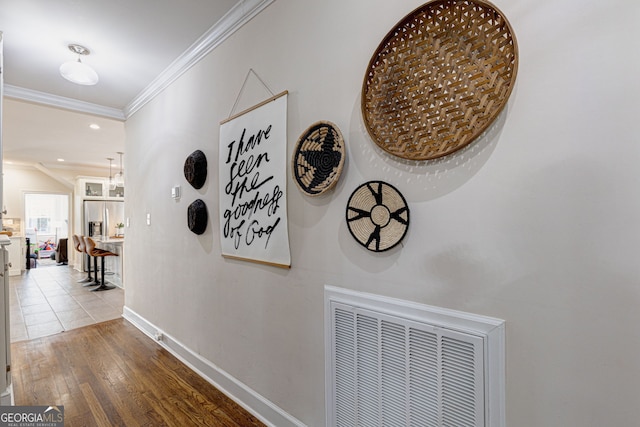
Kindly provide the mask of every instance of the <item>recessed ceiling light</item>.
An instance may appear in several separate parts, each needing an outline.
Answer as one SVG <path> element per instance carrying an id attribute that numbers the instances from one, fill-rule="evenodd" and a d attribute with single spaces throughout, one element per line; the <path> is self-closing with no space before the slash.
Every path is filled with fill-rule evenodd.
<path id="1" fill-rule="evenodd" d="M 100 128 L 101 127 L 97 124 L 93 123 L 94 124 L 90 124 L 89 127 L 94 130 L 99 130 Z"/>
<path id="2" fill-rule="evenodd" d="M 59 162 L 63 162 L 66 161 L 62 158 L 58 158 L 57 161 Z"/>

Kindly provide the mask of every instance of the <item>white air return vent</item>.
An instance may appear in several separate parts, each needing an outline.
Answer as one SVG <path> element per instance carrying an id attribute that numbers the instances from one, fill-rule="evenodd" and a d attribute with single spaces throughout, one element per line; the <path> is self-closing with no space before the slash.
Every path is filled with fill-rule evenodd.
<path id="1" fill-rule="evenodd" d="M 470 314 L 326 286 L 325 290 L 326 342 L 326 381 L 327 425 L 333 427 L 405 426 L 426 427 L 504 427 L 504 321 Z"/>

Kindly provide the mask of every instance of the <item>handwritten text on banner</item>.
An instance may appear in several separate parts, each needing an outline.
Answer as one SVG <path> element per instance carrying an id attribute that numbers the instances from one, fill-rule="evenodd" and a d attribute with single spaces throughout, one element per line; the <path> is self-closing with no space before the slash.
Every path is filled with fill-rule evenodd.
<path id="1" fill-rule="evenodd" d="M 258 107 L 221 124 L 220 131 L 219 163 L 220 207 L 220 236 L 223 255 L 284 266 L 290 266 L 290 257 L 288 235 L 286 193 L 286 149 L 287 145 L 286 132 L 287 97 L 286 93 Z"/>

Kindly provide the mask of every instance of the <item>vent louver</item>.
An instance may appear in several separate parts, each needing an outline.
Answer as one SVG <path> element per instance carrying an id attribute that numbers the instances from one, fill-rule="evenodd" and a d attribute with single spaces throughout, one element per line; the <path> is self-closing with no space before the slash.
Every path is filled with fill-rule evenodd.
<path id="1" fill-rule="evenodd" d="M 485 358 L 488 337 L 482 333 L 445 327 L 417 319 L 400 317 L 397 313 L 381 312 L 378 307 L 370 308 L 329 300 L 327 306 L 329 335 L 327 356 L 330 360 L 327 366 L 328 396 L 327 425 L 338 427 L 408 426 L 423 427 L 469 427 L 502 426 L 500 416 L 490 422 L 486 392 L 489 388 L 486 379 L 488 364 Z"/>

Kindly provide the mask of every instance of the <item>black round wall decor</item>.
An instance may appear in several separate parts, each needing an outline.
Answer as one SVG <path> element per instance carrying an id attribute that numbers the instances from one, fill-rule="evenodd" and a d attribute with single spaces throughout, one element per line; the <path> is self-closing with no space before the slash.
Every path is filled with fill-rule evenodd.
<path id="1" fill-rule="evenodd" d="M 184 175 L 187 180 L 194 188 L 199 189 L 204 185 L 207 177 L 207 160 L 205 154 L 200 150 L 196 150 L 187 157 L 184 164 Z"/>
<path id="2" fill-rule="evenodd" d="M 298 187 L 309 196 L 318 196 L 331 188 L 337 183 L 343 168 L 345 156 L 344 140 L 338 127 L 333 123 L 326 121 L 319 121 L 310 126 L 300 137 L 297 142 L 292 161 L 292 172 L 294 176 L 294 180 Z"/>
<path id="3" fill-rule="evenodd" d="M 351 195 L 348 202 L 346 212 L 346 219 L 349 231 L 356 240 L 370 251 L 381 252 L 391 249 L 399 243 L 406 234 L 409 224 L 409 208 L 403 196 L 396 188 L 389 184 L 381 181 L 370 181 L 359 186 Z"/>
<path id="4" fill-rule="evenodd" d="M 188 226 L 191 231 L 196 234 L 199 235 L 203 234 L 206 229 L 208 220 L 208 215 L 206 205 L 201 199 L 198 199 L 189 205 L 188 210 Z"/>

